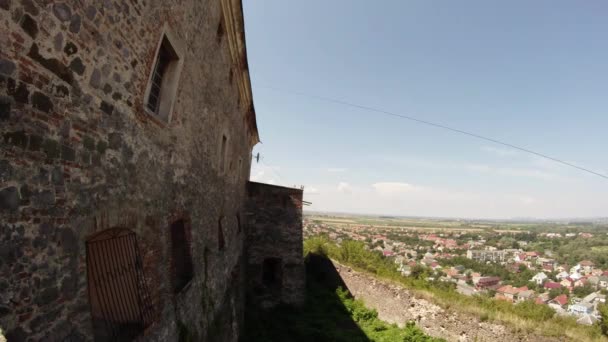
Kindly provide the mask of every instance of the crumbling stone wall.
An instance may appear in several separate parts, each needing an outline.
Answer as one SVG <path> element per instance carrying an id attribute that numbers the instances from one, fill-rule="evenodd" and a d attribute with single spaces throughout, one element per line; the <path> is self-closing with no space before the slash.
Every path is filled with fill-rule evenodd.
<path id="1" fill-rule="evenodd" d="M 303 190 L 251 182 L 248 186 L 247 217 L 247 239 L 246 248 L 248 292 L 249 298 L 254 304 L 264 307 L 270 307 L 280 303 L 299 305 L 303 303 L 305 292 L 305 275 L 303 253 L 302 209 Z M 276 287 L 264 280 L 265 276 L 274 276 L 268 272 L 276 273 L 275 276 L 280 282 Z M 268 263 L 264 261 L 274 261 L 278 264 Z M 264 268 L 272 266 L 270 270 Z"/>
<path id="2" fill-rule="evenodd" d="M 10 342 L 41 340 L 44 336 L 56 340 L 91 340 L 93 336 L 87 289 L 85 239 L 95 232 L 112 227 L 124 227 L 136 232 L 146 279 L 158 317 L 146 330 L 144 340 L 177 341 L 178 326 L 186 327 L 190 335 L 211 340 L 222 331 L 221 341 L 237 340 L 242 319 L 244 266 L 240 268 L 244 238 L 236 220 L 244 205 L 252 145 L 258 140 L 250 98 L 243 100 L 243 71 L 247 64 L 245 55 L 236 63 L 229 47 L 228 34 L 242 33 L 242 27 L 232 28 L 233 22 L 226 22 L 220 1 L 204 0 L 95 1 L 0 0 L 0 324 Z M 144 95 L 162 28 L 168 27 L 184 48 L 183 66 L 170 121 L 158 120 L 144 111 Z M 194 279 L 180 293 L 172 293 L 168 228 L 173 220 L 186 217 L 190 222 Z M 219 166 L 221 131 L 229 135 L 227 167 Z M 225 248 L 218 248 L 218 223 L 221 217 Z"/>

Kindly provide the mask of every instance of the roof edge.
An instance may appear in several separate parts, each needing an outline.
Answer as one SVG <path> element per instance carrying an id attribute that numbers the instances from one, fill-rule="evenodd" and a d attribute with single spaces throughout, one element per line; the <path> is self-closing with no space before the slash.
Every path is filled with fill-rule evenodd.
<path id="1" fill-rule="evenodd" d="M 250 146 L 253 146 L 260 141 L 255 112 L 247 55 L 243 7 L 241 0 L 221 0 L 222 12 L 228 38 L 232 65 L 234 69 L 239 93 L 239 105 L 245 110 L 245 120 L 249 130 L 250 136 Z"/>

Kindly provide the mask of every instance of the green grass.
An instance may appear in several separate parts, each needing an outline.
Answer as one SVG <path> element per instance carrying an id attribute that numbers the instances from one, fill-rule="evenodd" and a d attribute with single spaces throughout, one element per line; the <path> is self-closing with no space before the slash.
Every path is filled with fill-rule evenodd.
<path id="1" fill-rule="evenodd" d="M 603 335 L 599 325 L 589 327 L 578 325 L 573 317 L 566 317 L 556 316 L 553 310 L 544 305 L 539 305 L 529 302 L 514 304 L 484 296 L 466 296 L 459 293 L 448 283 L 426 281 L 427 275 L 424 271 L 418 272 L 417 277 L 403 277 L 396 269 L 395 265 L 379 253 L 367 250 L 362 242 L 352 241 L 345 241 L 339 246 L 335 245 L 325 237 L 314 237 L 306 240 L 304 247 L 305 253 L 317 253 L 325 255 L 339 262 L 375 276 L 395 282 L 409 289 L 418 296 L 433 302 L 447 309 L 454 308 L 459 312 L 476 316 L 486 320 L 499 322 L 511 327 L 515 330 L 547 336 L 561 336 L 573 341 L 608 341 Z"/>
<path id="2" fill-rule="evenodd" d="M 250 342 L 281 342 L 285 341 L 302 342 L 318 341 L 355 342 L 366 342 L 370 341 L 385 342 L 403 341 L 408 342 L 439 342 L 444 340 L 427 336 L 412 323 L 407 324 L 403 329 L 394 324 L 389 324 L 380 320 L 376 311 L 367 308 L 362 301 L 353 299 L 348 292 L 340 288 L 334 290 L 326 284 L 318 281 L 308 266 L 306 303 L 301 307 L 281 306 L 269 310 L 255 309 L 251 306 L 246 307 L 246 325 L 243 341 Z"/>

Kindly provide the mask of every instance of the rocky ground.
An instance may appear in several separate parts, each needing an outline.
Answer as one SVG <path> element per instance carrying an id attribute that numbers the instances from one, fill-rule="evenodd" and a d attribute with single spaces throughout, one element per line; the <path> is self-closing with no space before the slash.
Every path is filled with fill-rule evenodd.
<path id="1" fill-rule="evenodd" d="M 400 286 L 387 281 L 379 280 L 369 275 L 358 272 L 349 267 L 334 262 L 335 267 L 346 285 L 355 298 L 362 299 L 368 307 L 376 309 L 381 320 L 403 326 L 407 321 L 414 320 L 423 331 L 431 336 L 443 338 L 450 341 L 558 341 L 558 340 L 541 336 L 515 332 L 503 325 L 490 322 L 481 322 L 478 318 L 451 310 L 447 310 L 424 299 L 414 297 L 411 292 Z"/>

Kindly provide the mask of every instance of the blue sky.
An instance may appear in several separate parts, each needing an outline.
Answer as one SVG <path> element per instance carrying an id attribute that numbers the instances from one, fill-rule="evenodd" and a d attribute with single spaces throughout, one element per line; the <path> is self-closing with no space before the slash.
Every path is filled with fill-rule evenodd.
<path id="1" fill-rule="evenodd" d="M 606 42 L 608 2 L 602 1 L 392 1 L 334 0 L 330 1 L 246 0 L 244 4 L 248 54 L 258 125 L 262 142 L 253 149 L 263 157 L 262 163 L 252 165 L 251 180 L 287 185 L 305 185 L 305 199 L 313 203 L 310 209 L 317 210 L 404 215 L 500 218 L 523 217 L 573 217 L 608 216 L 608 180 L 488 142 L 397 118 L 267 88 L 277 88 L 341 100 L 411 116 L 502 140 L 608 174 L 608 46 Z"/>

